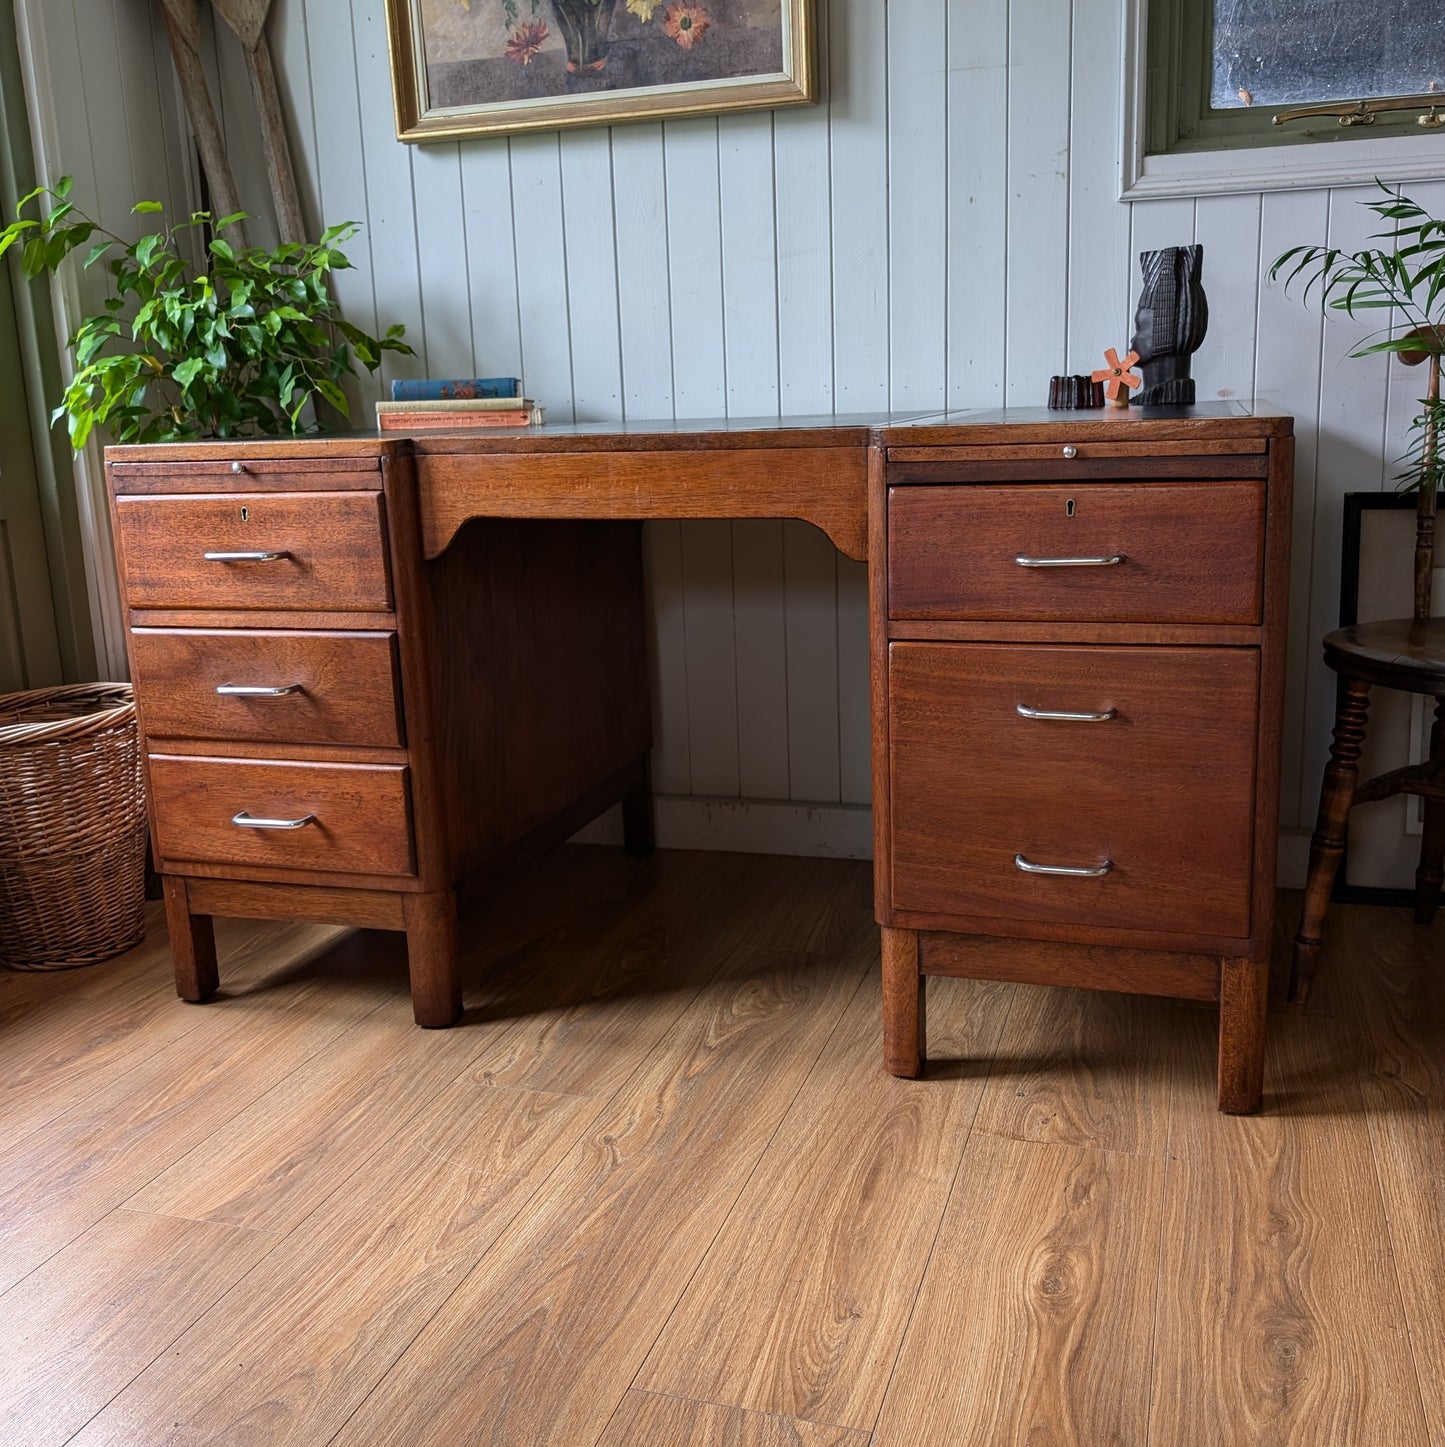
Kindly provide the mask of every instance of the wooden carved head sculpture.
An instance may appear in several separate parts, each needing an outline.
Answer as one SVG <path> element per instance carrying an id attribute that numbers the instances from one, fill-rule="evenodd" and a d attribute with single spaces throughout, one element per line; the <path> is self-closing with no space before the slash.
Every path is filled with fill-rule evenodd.
<path id="1" fill-rule="evenodd" d="M 1143 287 L 1135 314 L 1135 332 L 1130 345 L 1142 365 L 1143 387 L 1133 401 L 1140 406 L 1190 405 L 1195 402 L 1195 385 L 1190 373 L 1190 357 L 1204 341 L 1208 322 L 1208 306 L 1201 282 L 1203 246 L 1168 247 L 1141 253 Z"/>

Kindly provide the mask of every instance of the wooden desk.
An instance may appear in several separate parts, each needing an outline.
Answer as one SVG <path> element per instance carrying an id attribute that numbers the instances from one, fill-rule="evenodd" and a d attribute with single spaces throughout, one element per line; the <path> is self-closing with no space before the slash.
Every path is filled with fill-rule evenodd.
<path id="1" fill-rule="evenodd" d="M 1241 1111 L 1258 1105 L 1274 852 L 1291 442 L 1289 420 L 1228 404 L 1158 415 L 1040 412 L 558 427 L 541 430 L 111 448 L 106 460 L 148 776 L 153 841 L 165 888 L 179 993 L 199 1002 L 218 988 L 213 914 L 315 919 L 406 930 L 416 1019 L 448 1026 L 461 1011 L 454 942 L 456 903 L 621 800 L 628 848 L 651 849 L 646 668 L 639 521 L 651 518 L 797 517 L 821 527 L 845 554 L 871 562 L 876 911 L 884 932 L 886 1061 L 897 1074 L 923 1068 L 924 977 L 959 972 L 1221 1000 L 1221 1107 Z M 1010 719 L 1014 692 L 1051 688 L 1056 675 L 1078 692 L 1109 693 L 1114 732 L 1088 737 L 1047 719 L 1017 738 L 971 701 L 990 696 Z M 1033 850 L 1088 853 L 1089 884 L 1043 859 L 1053 891 L 1001 869 L 1021 839 Z M 1078 551 L 1072 540 L 1119 554 L 1109 569 L 1023 566 L 1029 550 Z M 1061 838 L 1082 797 L 1119 803 L 1098 838 Z M 1018 759 L 1001 796 L 981 760 Z M 1160 827 L 1174 810 L 1199 822 L 1197 849 L 1179 827 Z"/>

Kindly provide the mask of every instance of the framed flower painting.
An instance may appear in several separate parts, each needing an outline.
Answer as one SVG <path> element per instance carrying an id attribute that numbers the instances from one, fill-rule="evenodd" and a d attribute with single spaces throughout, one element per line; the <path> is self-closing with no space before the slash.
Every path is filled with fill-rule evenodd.
<path id="1" fill-rule="evenodd" d="M 807 103 L 817 99 L 813 55 L 813 0 L 387 0 L 397 135 L 406 141 L 493 135 Z"/>

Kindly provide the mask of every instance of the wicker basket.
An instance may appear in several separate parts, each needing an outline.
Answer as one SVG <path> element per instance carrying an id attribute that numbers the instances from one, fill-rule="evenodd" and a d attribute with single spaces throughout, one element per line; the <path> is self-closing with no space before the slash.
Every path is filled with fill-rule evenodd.
<path id="1" fill-rule="evenodd" d="M 144 866 L 147 831 L 139 739 L 131 686 L 101 683 L 0 695 L 0 964 L 19 970 L 56 970 L 98 963 L 138 943 L 144 937 Z"/>

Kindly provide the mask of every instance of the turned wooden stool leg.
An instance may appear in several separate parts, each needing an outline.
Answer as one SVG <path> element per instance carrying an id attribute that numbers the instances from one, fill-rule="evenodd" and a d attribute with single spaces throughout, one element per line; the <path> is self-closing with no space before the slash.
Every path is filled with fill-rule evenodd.
<path id="1" fill-rule="evenodd" d="M 644 856 L 651 855 L 655 848 L 653 802 L 650 771 L 650 755 L 640 761 L 637 780 L 622 797 L 622 809 L 624 847 L 627 853 Z"/>
<path id="2" fill-rule="evenodd" d="M 1324 773 L 1316 828 L 1312 838 L 1309 871 L 1301 920 L 1295 940 L 1288 998 L 1302 1004 L 1308 996 L 1321 948 L 1324 919 L 1347 838 L 1348 819 L 1354 793 L 1365 732 L 1370 684 L 1354 678 L 1341 678 L 1331 756 Z"/>
<path id="3" fill-rule="evenodd" d="M 883 985 L 884 1065 L 889 1074 L 907 1078 L 918 1077 L 926 1057 L 926 982 L 919 969 L 919 937 L 916 931 L 883 927 L 881 931 Z"/>
<path id="4" fill-rule="evenodd" d="M 210 915 L 190 913 L 184 878 L 164 876 L 162 883 L 177 995 L 185 1001 L 199 1003 L 208 1000 L 217 992 L 219 981 L 213 922 Z"/>
<path id="5" fill-rule="evenodd" d="M 1445 820 L 1445 800 L 1426 795 L 1423 799 L 1424 825 L 1420 857 L 1416 878 L 1415 918 L 1418 923 L 1430 923 L 1435 915 L 1445 874 Z M 1432 763 L 1445 763 L 1445 698 L 1435 700 L 1434 719 L 1431 732 L 1429 757 Z"/>
<path id="6" fill-rule="evenodd" d="M 454 891 L 447 890 L 434 893 L 403 895 L 403 905 L 406 928 L 410 984 L 415 1021 L 420 1027 L 443 1028 L 452 1025 L 462 1012 L 462 995 L 459 978 L 456 942 L 456 903 Z"/>
<path id="7" fill-rule="evenodd" d="M 1267 956 L 1261 960 L 1226 958 L 1221 961 L 1220 1011 L 1217 1086 L 1219 1111 L 1232 1114 L 1248 1114 L 1258 1109 L 1261 1104 L 1269 965 Z"/>

